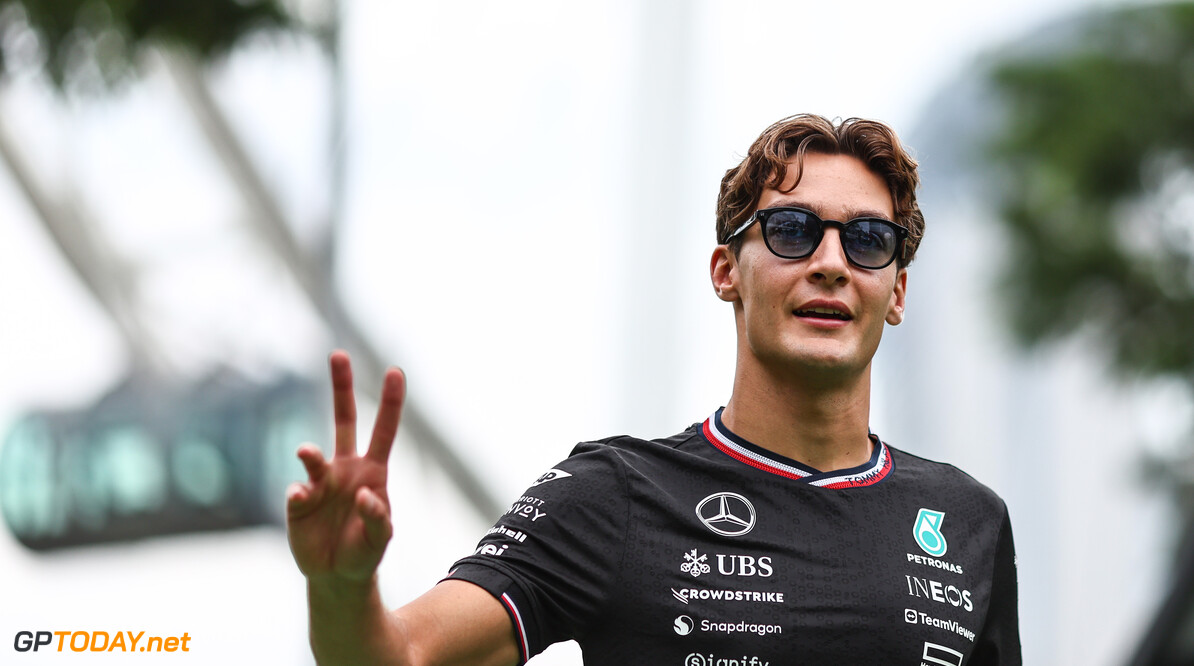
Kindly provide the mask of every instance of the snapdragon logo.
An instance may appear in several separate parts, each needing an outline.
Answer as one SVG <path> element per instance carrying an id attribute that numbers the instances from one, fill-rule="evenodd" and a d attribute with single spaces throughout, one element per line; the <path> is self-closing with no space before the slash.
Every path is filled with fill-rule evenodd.
<path id="1" fill-rule="evenodd" d="M 775 624 L 765 624 L 742 622 L 717 622 L 706 620 L 701 620 L 700 627 L 702 632 L 711 633 L 721 633 L 725 634 L 746 633 L 762 636 L 773 634 L 782 634 L 782 626 Z"/>
<path id="2" fill-rule="evenodd" d="M 729 634 L 738 634 L 742 633 L 763 636 L 783 633 L 781 626 L 776 624 L 762 624 L 743 621 L 735 622 L 724 622 L 701 619 L 698 624 L 689 615 L 680 615 L 673 621 L 673 628 L 676 634 L 686 637 L 698 628 L 702 633 Z"/>

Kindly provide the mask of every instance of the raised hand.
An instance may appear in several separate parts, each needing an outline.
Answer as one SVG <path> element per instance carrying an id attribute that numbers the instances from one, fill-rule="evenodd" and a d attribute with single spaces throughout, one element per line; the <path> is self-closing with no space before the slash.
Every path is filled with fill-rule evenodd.
<path id="1" fill-rule="evenodd" d="M 393 531 L 386 488 L 388 459 L 397 430 L 405 391 L 405 377 L 397 368 L 388 368 L 384 380 L 379 408 L 368 450 L 362 457 L 356 454 L 356 409 L 350 360 L 346 352 L 338 350 L 331 354 L 329 361 L 332 385 L 335 421 L 335 452 L 331 461 L 326 461 L 318 447 L 310 444 L 301 445 L 297 453 L 310 476 L 306 483 L 294 483 L 287 489 L 287 522 L 289 542 L 298 567 L 312 581 L 369 581 L 376 570 Z"/>

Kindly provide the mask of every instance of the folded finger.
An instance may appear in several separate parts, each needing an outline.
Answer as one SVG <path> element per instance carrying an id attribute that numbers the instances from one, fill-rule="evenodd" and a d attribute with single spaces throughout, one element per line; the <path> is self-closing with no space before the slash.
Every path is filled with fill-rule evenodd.
<path id="1" fill-rule="evenodd" d="M 287 487 L 286 494 L 286 504 L 287 516 L 291 518 L 302 517 L 315 503 L 313 500 L 313 495 L 310 488 L 304 484 L 298 482 L 294 482 Z"/>
<path id="2" fill-rule="evenodd" d="M 329 363 L 332 386 L 335 427 L 335 456 L 348 456 L 356 453 L 356 410 L 351 365 L 348 354 L 342 350 L 336 350 L 329 356 Z"/>
<path id="3" fill-rule="evenodd" d="M 381 549 L 387 544 L 392 535 L 393 530 L 387 505 L 378 495 L 366 487 L 362 487 L 356 494 L 356 506 L 364 526 L 366 541 L 374 548 Z"/>
<path id="4" fill-rule="evenodd" d="M 399 368 L 389 368 L 385 375 L 378 412 L 367 456 L 384 464 L 388 459 L 398 428 L 405 395 L 405 375 Z"/>
<path id="5" fill-rule="evenodd" d="M 309 443 L 304 443 L 299 448 L 297 452 L 297 456 L 303 464 L 308 474 L 310 481 L 314 483 L 320 482 L 326 475 L 330 467 L 323 455 L 321 450 L 313 444 Z"/>

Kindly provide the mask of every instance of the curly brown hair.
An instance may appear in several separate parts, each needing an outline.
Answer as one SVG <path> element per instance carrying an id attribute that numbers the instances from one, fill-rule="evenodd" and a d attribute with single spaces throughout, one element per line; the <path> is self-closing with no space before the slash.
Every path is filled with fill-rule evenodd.
<path id="1" fill-rule="evenodd" d="M 916 161 L 903 147 L 892 129 L 877 121 L 852 118 L 835 123 L 819 115 L 799 114 L 781 120 L 768 127 L 751 146 L 745 159 L 737 166 L 728 170 L 722 180 L 717 204 L 716 221 L 718 243 L 728 244 L 736 254 L 741 247 L 742 236 L 729 240 L 730 234 L 752 214 L 764 188 L 779 188 L 786 174 L 787 161 L 796 158 L 797 178 L 793 188 L 799 183 L 804 157 L 807 152 L 850 155 L 859 159 L 872 171 L 884 179 L 892 195 L 897 223 L 909 231 L 901 255 L 897 258 L 899 267 L 907 266 L 913 259 L 924 233 L 924 218 L 917 203 L 915 191 L 919 184 Z"/>

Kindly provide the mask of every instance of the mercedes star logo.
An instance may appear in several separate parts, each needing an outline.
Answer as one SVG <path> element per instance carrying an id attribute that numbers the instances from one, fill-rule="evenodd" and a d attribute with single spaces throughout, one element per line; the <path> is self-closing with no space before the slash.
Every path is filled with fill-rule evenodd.
<path id="1" fill-rule="evenodd" d="M 732 537 L 745 535 L 754 527 L 756 520 L 755 510 L 751 502 L 741 495 L 729 492 L 721 492 L 707 496 L 696 506 L 696 513 L 701 522 L 712 531 L 720 535 Z"/>

